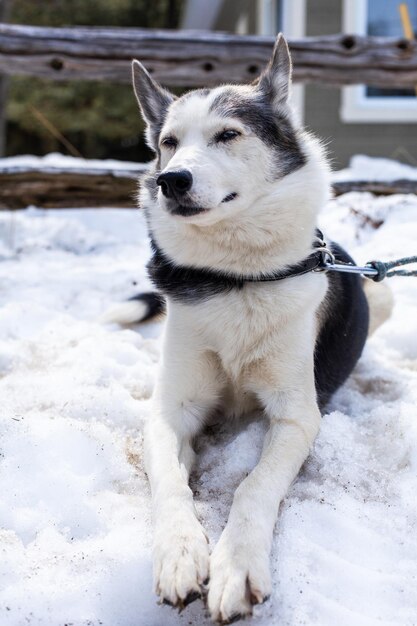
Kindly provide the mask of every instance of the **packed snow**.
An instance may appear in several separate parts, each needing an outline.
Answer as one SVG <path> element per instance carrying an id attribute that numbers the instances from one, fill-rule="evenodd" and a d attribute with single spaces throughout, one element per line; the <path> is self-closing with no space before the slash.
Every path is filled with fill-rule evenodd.
<path id="1" fill-rule="evenodd" d="M 152 591 L 150 493 L 142 461 L 142 427 L 150 415 L 150 399 L 160 350 L 161 324 L 149 324 L 130 329 L 101 325 L 97 318 L 111 305 L 149 287 L 144 268 L 149 252 L 142 214 L 134 210 L 29 210 L 0 213 L 0 378 L 2 442 L 0 452 L 0 626 L 206 626 L 210 623 L 201 600 L 179 613 L 167 606 L 158 606 Z M 332 400 L 312 452 L 282 506 L 276 527 L 271 563 L 274 585 L 270 601 L 254 610 L 253 626 L 411 626 L 417 624 L 417 510 L 416 487 L 417 453 L 417 278 L 390 278 L 395 297 L 394 316 L 372 336 L 352 377 Z M 369 194 L 350 193 L 330 202 L 320 218 L 325 233 L 346 246 L 360 264 L 374 258 L 389 259 L 417 253 L 417 198 L 409 194 L 376 198 Z M 256 462 L 267 424 L 257 416 L 237 430 L 225 425 L 221 432 L 208 432 L 198 441 L 198 461 L 192 482 L 198 512 L 214 545 L 225 523 L 235 487 Z"/>
<path id="2" fill-rule="evenodd" d="M 351 158 L 349 167 L 333 173 L 333 180 L 337 181 L 354 180 L 391 181 L 398 179 L 402 179 L 417 180 L 417 168 L 413 166 L 398 162 L 391 159 L 383 158 L 369 157 L 365 155 L 356 155 Z"/>
<path id="3" fill-rule="evenodd" d="M 129 171 L 136 172 L 142 169 L 142 165 L 136 162 L 132 162 L 109 159 L 87 159 L 69 156 L 58 153 L 51 153 L 44 156 L 26 155 L 20 155 L 12 157 L 0 158 L 0 169 L 37 169 L 42 168 L 43 170 L 59 168 L 73 170 L 86 169 L 91 170 L 96 169 L 101 170 L 105 169 L 115 171 Z"/>

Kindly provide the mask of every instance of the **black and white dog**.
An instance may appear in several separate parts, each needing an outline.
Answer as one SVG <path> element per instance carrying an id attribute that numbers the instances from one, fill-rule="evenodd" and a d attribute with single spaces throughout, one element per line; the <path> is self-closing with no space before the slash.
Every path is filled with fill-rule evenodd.
<path id="1" fill-rule="evenodd" d="M 196 90 L 177 98 L 157 84 L 139 62 L 133 62 L 134 89 L 147 127 L 147 141 L 157 155 L 150 173 L 141 183 L 140 202 L 145 211 L 154 253 L 148 269 L 162 297 L 148 294 L 132 302 L 135 317 L 147 317 L 167 302 L 167 312 L 162 361 L 154 395 L 154 409 L 145 434 L 146 467 L 152 487 L 155 525 L 154 546 L 154 577 L 156 593 L 167 603 L 181 607 L 208 590 L 207 601 L 212 620 L 226 622 L 251 613 L 251 605 L 263 602 L 271 592 L 269 553 L 279 505 L 300 469 L 319 430 L 321 411 L 333 392 L 346 380 L 360 356 L 368 333 L 368 305 L 360 276 L 306 271 L 317 244 L 316 215 L 329 197 L 329 170 L 320 142 L 296 126 L 288 100 L 291 80 L 291 60 L 284 36 L 278 36 L 270 62 L 255 84 Z M 211 555 L 203 526 L 196 516 L 188 480 L 193 458 L 192 443 L 214 410 L 236 416 L 261 406 L 270 424 L 259 463 L 237 488 L 227 524 Z M 337 244 L 328 244 L 338 260 L 347 261 L 351 259 Z"/>

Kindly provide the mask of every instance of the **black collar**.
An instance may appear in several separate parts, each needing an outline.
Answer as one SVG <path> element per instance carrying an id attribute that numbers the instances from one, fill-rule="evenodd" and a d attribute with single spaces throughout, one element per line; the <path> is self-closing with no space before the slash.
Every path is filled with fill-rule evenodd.
<path id="1" fill-rule="evenodd" d="M 177 301 L 194 302 L 207 299 L 223 292 L 228 292 L 236 289 L 241 290 L 246 283 L 277 281 L 302 275 L 323 267 L 323 249 L 324 245 L 322 232 L 316 230 L 317 239 L 313 243 L 313 248 L 320 248 L 298 263 L 288 266 L 283 270 L 278 270 L 272 273 L 255 276 L 238 275 L 205 268 L 197 268 L 190 266 L 177 265 L 162 252 L 153 239 L 151 239 L 153 254 L 147 266 L 150 278 L 159 291 Z"/>

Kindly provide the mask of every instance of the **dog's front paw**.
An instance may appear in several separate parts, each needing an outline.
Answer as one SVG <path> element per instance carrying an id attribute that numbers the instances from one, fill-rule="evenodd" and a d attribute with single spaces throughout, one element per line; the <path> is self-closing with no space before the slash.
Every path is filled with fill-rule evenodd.
<path id="1" fill-rule="evenodd" d="M 194 600 L 201 596 L 209 573 L 209 559 L 208 540 L 202 527 L 193 515 L 175 515 L 171 520 L 170 524 L 161 525 L 156 529 L 154 545 L 154 589 L 162 602 L 175 606 L 181 609 Z"/>
<path id="2" fill-rule="evenodd" d="M 248 539 L 243 537 L 238 540 L 229 540 L 223 535 L 214 550 L 210 562 L 210 583 L 208 595 L 208 606 L 212 619 L 223 624 L 229 624 L 251 614 L 253 605 L 263 603 L 269 596 L 271 592 L 271 582 L 268 552 Z"/>

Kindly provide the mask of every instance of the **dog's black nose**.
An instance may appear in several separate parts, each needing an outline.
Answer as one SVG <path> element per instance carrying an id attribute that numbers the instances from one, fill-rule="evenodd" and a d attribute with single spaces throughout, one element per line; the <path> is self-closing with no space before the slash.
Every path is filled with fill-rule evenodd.
<path id="1" fill-rule="evenodd" d="M 161 187 L 162 192 L 165 197 L 170 198 L 173 196 L 179 196 L 184 194 L 191 189 L 193 181 L 192 174 L 187 170 L 182 170 L 178 171 L 172 171 L 161 174 L 157 179 L 157 185 Z"/>

